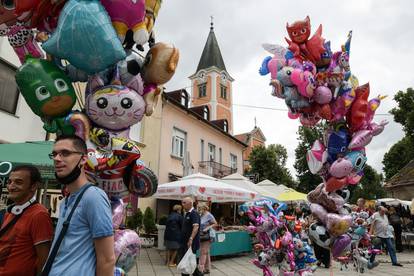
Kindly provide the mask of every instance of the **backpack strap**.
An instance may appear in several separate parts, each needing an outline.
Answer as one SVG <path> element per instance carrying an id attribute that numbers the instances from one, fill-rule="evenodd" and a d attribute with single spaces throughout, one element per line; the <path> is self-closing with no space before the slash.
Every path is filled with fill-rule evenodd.
<path id="1" fill-rule="evenodd" d="M 68 229 L 70 221 L 74 212 L 78 205 L 83 195 L 87 189 L 93 186 L 93 184 L 87 184 L 86 186 L 80 193 L 77 197 L 75 202 L 68 216 L 64 222 L 63 223 L 61 231 L 58 236 L 45 265 L 42 271 L 41 276 L 48 276 L 53 264 L 55 258 L 58 252 L 59 248 Z"/>

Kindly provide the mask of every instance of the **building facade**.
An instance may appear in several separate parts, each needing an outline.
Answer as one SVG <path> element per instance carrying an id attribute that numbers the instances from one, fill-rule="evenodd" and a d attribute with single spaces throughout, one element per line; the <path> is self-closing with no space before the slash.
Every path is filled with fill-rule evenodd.
<path id="1" fill-rule="evenodd" d="M 236 135 L 234 136 L 238 139 L 244 143 L 248 145 L 248 147 L 243 150 L 243 172 L 245 172 L 251 168 L 249 162 L 249 157 L 254 147 L 259 146 L 265 146 L 265 143 L 266 139 L 263 133 L 259 127 L 255 126 L 253 130 L 249 132 Z"/>
<path id="2" fill-rule="evenodd" d="M 384 187 L 389 197 L 404 200 L 410 200 L 414 199 L 414 158 L 404 167 L 384 184 Z"/>
<path id="3" fill-rule="evenodd" d="M 42 129 L 43 124 L 40 119 L 31 110 L 19 92 L 15 80 L 15 73 L 18 67 L 21 65 L 19 60 L 13 49 L 9 45 L 7 38 L 0 37 L 0 143 L 12 143 L 30 141 L 41 141 L 46 139 L 46 132 Z"/>
<path id="4" fill-rule="evenodd" d="M 232 98 L 232 83 L 234 80 L 227 71 L 221 53 L 214 31 L 213 24 L 211 23 L 210 31 L 195 73 L 189 77 L 191 84 L 191 106 L 207 106 L 210 112 L 209 116 L 211 121 L 220 120 L 224 120 L 227 125 L 229 134 L 233 134 L 233 121 Z"/>

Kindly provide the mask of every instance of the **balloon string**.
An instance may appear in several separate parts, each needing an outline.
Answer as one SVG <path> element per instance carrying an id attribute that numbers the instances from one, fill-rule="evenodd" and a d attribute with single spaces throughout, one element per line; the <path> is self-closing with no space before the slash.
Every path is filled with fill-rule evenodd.
<path id="1" fill-rule="evenodd" d="M 82 91 L 79 83 L 77 83 L 79 82 L 75 83 L 75 90 L 77 98 L 78 103 L 81 109 L 85 108 L 84 107 L 84 104 L 82 95 Z"/>

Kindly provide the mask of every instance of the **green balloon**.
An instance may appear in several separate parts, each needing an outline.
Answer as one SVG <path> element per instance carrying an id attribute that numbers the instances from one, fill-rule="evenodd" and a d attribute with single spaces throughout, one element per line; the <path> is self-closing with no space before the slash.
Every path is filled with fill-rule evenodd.
<path id="1" fill-rule="evenodd" d="M 58 68 L 54 63 L 46 60 L 28 57 L 23 65 L 17 71 L 15 78 L 20 91 L 29 106 L 34 113 L 40 117 L 45 124 L 43 128 L 49 132 L 57 132 L 64 133 L 73 132 L 73 128 L 64 124 L 65 118 L 71 111 L 76 101 L 76 94 L 70 80 L 63 71 Z M 65 132 L 63 129 L 69 127 Z"/>

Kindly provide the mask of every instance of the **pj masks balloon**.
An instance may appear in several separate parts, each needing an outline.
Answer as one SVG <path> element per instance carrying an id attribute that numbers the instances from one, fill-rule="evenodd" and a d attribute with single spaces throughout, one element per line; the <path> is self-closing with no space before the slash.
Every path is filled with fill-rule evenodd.
<path id="1" fill-rule="evenodd" d="M 16 74 L 16 81 L 20 91 L 33 112 L 40 117 L 44 123 L 43 127 L 46 131 L 54 133 L 57 132 L 68 134 L 73 133 L 73 127 L 66 122 L 65 117 L 71 112 L 76 100 L 76 94 L 71 82 L 65 74 L 55 65 L 48 61 L 29 57 L 24 65 L 19 68 Z"/>

